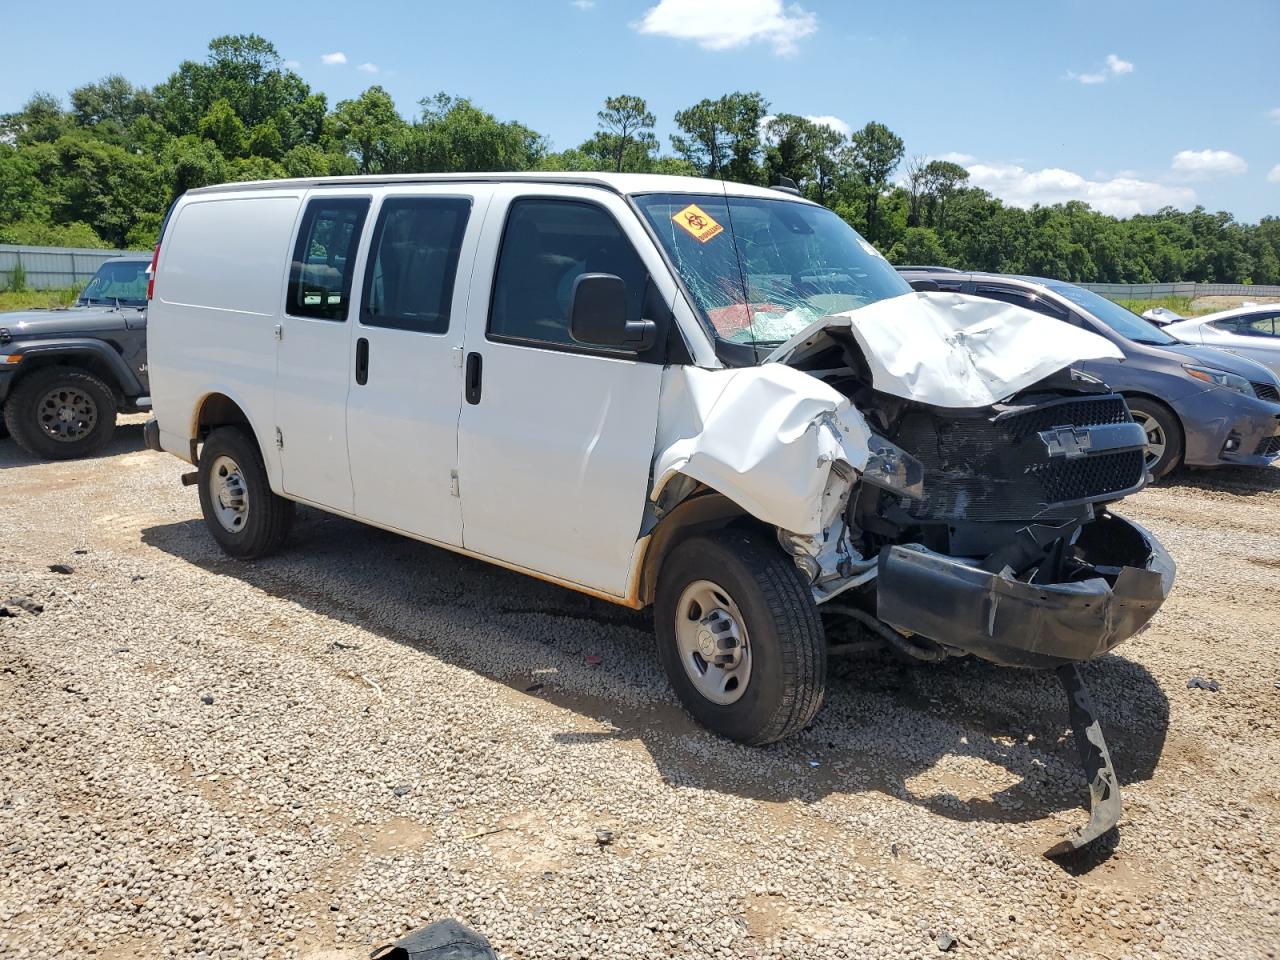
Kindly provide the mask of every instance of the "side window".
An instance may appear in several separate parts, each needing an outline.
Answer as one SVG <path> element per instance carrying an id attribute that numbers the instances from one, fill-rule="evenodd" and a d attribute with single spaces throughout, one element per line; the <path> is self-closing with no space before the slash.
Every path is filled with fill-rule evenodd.
<path id="1" fill-rule="evenodd" d="M 1068 312 L 1054 304 L 1030 293 L 1005 287 L 979 285 L 976 289 L 977 295 L 997 300 L 1037 312 L 1055 319 L 1066 321 L 1071 320 Z"/>
<path id="2" fill-rule="evenodd" d="M 352 285 L 355 256 L 369 203 L 368 199 L 335 198 L 310 200 L 306 209 L 292 260 L 286 312 L 291 315 L 342 322 L 346 320 Z"/>
<path id="3" fill-rule="evenodd" d="M 1266 315 L 1250 318 L 1239 326 L 1236 332 L 1248 335 L 1270 337 L 1275 336 L 1275 322 L 1274 315 Z"/>
<path id="4" fill-rule="evenodd" d="M 364 325 L 428 333 L 441 334 L 448 331 L 456 272 L 472 202 L 464 198 L 390 198 L 383 203 L 374 230 L 364 282 L 360 322 Z"/>
<path id="5" fill-rule="evenodd" d="M 583 273 L 614 273 L 625 281 L 628 299 L 628 319 L 639 320 L 648 276 L 640 258 L 613 218 L 603 208 L 591 203 L 566 200 L 523 199 L 513 202 L 507 222 L 496 272 L 488 333 L 493 338 L 576 346 L 569 333 L 568 324 L 574 280 Z"/>

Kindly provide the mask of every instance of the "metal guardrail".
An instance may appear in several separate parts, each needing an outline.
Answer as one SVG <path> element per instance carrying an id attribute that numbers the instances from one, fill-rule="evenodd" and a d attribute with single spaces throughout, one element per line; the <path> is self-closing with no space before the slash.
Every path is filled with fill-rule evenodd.
<path id="1" fill-rule="evenodd" d="M 1076 285 L 1112 299 L 1123 299 L 1142 300 L 1181 297 L 1193 298 L 1210 296 L 1259 297 L 1280 297 L 1280 285 L 1231 284 L 1213 283 L 1176 282 L 1170 283 L 1133 284 L 1103 283 L 1081 283 Z"/>
<path id="2" fill-rule="evenodd" d="M 123 256 L 150 256 L 149 251 L 109 250 L 84 248 L 38 247 L 0 244 L 0 289 L 9 289 L 14 272 L 20 267 L 26 287 L 30 289 L 66 289 L 80 286 L 88 281 L 104 261 Z"/>

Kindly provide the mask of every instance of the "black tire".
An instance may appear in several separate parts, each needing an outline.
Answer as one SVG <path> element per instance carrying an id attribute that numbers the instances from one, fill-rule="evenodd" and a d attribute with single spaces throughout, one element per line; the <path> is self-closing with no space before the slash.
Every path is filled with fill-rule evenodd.
<path id="1" fill-rule="evenodd" d="M 211 433 L 200 451 L 198 474 L 199 499 L 206 524 L 214 538 L 226 553 L 238 559 L 256 559 L 273 553 L 283 545 L 291 528 L 295 512 L 295 503 L 277 495 L 271 490 L 260 449 L 250 433 L 238 427 L 220 427 Z M 242 497 L 229 498 L 223 484 L 229 477 L 236 490 L 244 492 Z M 240 521 L 228 527 L 221 518 L 235 513 Z M 225 461 L 230 461 L 239 470 L 226 472 Z M 235 504 L 242 504 L 243 510 L 236 509 Z"/>
<path id="2" fill-rule="evenodd" d="M 34 456 L 50 460 L 66 460 L 88 456 L 101 450 L 110 442 L 116 427 L 117 401 L 112 389 L 99 378 L 80 368 L 60 365 L 40 368 L 22 377 L 7 398 L 4 407 L 5 424 L 14 441 L 24 450 Z"/>
<path id="3" fill-rule="evenodd" d="M 1165 441 L 1163 453 L 1152 463 L 1149 458 L 1148 468 L 1154 479 L 1158 480 L 1171 472 L 1181 463 L 1184 450 L 1184 433 L 1177 415 L 1164 403 L 1145 397 L 1127 397 L 1126 401 L 1135 420 L 1145 425 L 1149 435 L 1156 428 Z"/>
<path id="4" fill-rule="evenodd" d="M 676 546 L 665 560 L 658 581 L 654 616 L 660 660 L 678 697 L 695 719 L 717 734 L 741 743 L 758 746 L 782 739 L 809 725 L 822 705 L 827 669 L 826 643 L 821 621 L 810 590 L 793 562 L 770 538 L 746 528 L 729 528 L 710 536 L 690 538 Z M 714 702 L 700 691 L 686 667 L 677 636 L 677 615 L 683 594 L 701 580 L 721 586 L 743 617 L 751 670 L 736 701 L 726 704 Z"/>

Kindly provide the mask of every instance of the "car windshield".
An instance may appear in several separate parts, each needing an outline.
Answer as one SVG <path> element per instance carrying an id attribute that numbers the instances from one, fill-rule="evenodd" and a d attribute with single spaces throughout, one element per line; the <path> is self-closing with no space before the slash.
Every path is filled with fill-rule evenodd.
<path id="1" fill-rule="evenodd" d="M 143 306 L 146 302 L 148 261 L 108 261 L 100 267 L 79 298 L 81 303 L 116 303 Z"/>
<path id="2" fill-rule="evenodd" d="M 704 318 L 720 338 L 735 343 L 766 345 L 784 342 L 820 317 L 861 308 L 871 303 L 909 293 L 911 289 L 878 252 L 839 217 L 825 208 L 789 200 L 680 194 L 654 194 L 635 197 Z"/>
<path id="3" fill-rule="evenodd" d="M 1160 346 L 1178 344 L 1179 341 L 1154 325 L 1116 303 L 1098 294 L 1070 284 L 1050 283 L 1049 289 L 1087 310 L 1090 314 L 1125 338 L 1143 344 Z"/>

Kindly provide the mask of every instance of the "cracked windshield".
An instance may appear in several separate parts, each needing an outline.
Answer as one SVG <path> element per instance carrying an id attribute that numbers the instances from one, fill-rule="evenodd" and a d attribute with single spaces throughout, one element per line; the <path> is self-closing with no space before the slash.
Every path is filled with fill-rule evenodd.
<path id="1" fill-rule="evenodd" d="M 782 343 L 816 320 L 910 292 L 909 286 L 878 253 L 837 215 L 824 208 L 787 200 L 681 194 L 640 196 L 636 198 L 705 318 L 721 339 L 737 343 L 762 345 Z"/>

